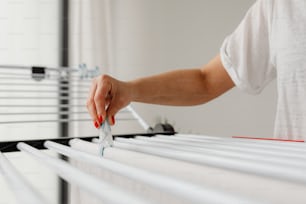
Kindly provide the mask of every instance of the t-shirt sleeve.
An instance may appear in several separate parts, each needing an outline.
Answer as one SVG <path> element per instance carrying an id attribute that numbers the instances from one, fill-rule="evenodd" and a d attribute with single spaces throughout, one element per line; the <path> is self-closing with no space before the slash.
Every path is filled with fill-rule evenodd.
<path id="1" fill-rule="evenodd" d="M 272 10 L 272 0 L 258 0 L 249 10 L 240 24 L 234 32 L 225 39 L 220 50 L 221 59 L 224 67 L 234 82 L 236 86 L 244 91 L 252 94 L 256 94 L 260 93 L 267 83 L 268 84 L 276 75 L 275 67 L 272 62 L 272 55 L 270 43 L 270 33 Z"/>

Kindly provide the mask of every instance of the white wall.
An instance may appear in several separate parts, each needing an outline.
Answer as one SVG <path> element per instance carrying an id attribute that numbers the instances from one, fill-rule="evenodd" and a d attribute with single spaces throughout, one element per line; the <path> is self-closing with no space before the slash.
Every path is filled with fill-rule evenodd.
<path id="1" fill-rule="evenodd" d="M 254 0 L 234 0 L 228 1 L 216 0 L 114 0 L 112 6 L 114 42 L 114 58 L 115 76 L 125 80 L 158 73 L 179 68 L 188 68 L 201 67 L 217 54 L 224 38 L 235 29 Z M 179 107 L 170 107 L 139 104 L 135 106 L 139 113 L 152 125 L 157 122 L 166 120 L 175 126 L 176 131 L 187 133 L 196 133 L 227 136 L 234 135 L 248 135 L 266 137 L 272 137 L 276 98 L 275 83 L 271 84 L 260 96 L 251 96 L 234 89 L 218 99 L 205 105 L 185 108 Z"/>
<path id="2" fill-rule="evenodd" d="M 59 66 L 59 52 L 60 48 L 59 39 L 59 13 L 60 0 L 0 0 L 0 64 L 23 65 L 34 65 L 55 66 Z M 5 154 L 9 160 L 24 177 L 51 203 L 56 203 L 57 199 L 57 193 L 58 181 L 56 175 L 49 169 L 22 153 L 17 152 L 15 153 L 7 153 Z M 58 133 L 57 123 L 45 123 L 39 124 L 37 123 L 31 124 L 0 124 L 0 141 L 57 137 Z M 4 177 L 0 173 L 0 189 L 1 195 L 0 204 L 7 204 L 16 203 L 16 197 L 10 190 Z M 41 105 L 43 102 L 35 100 L 31 100 L 24 101 L 0 100 L 0 105 L 11 104 L 22 104 Z M 0 121 L 17 120 L 44 119 L 40 117 L 15 117 L 17 116 L 8 117 L 1 114 Z M 32 110 L 19 109 L 10 109 L 2 106 L 0 112 L 30 112 Z M 9 93 L 0 91 L 0 97 L 16 96 L 20 96 L 20 93 Z M 20 80 L 5 80 L 1 79 L 1 83 L 20 83 Z M 38 86 L 44 82 L 39 83 L 34 81 L 25 80 L 24 83 L 37 83 Z M 14 87 L 8 86 L 7 87 L 1 86 L 1 89 L 14 89 Z M 56 98 L 52 101 L 48 101 L 49 104 L 57 104 Z M 10 70 L 2 70 L 1 68 L 0 72 L 7 72 L 11 73 Z M 32 96 L 38 97 L 38 94 L 32 94 Z M 30 79 L 30 70 L 28 73 Z M 31 109 L 35 112 L 37 109 Z M 49 119 L 53 116 L 48 116 Z"/>

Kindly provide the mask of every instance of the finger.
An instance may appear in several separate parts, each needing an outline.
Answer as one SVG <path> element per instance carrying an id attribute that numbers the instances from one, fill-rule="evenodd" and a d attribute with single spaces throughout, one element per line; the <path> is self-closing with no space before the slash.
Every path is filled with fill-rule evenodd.
<path id="1" fill-rule="evenodd" d="M 115 125 L 115 116 L 120 109 L 123 108 L 118 104 L 120 103 L 111 103 L 107 110 L 108 120 L 110 124 L 111 125 Z"/>
<path id="2" fill-rule="evenodd" d="M 104 76 L 102 76 L 99 80 L 97 84 L 97 89 L 94 96 L 95 106 L 97 110 L 97 113 L 101 123 L 103 122 L 107 115 L 106 112 L 106 106 L 108 106 L 108 102 L 107 99 L 111 90 L 112 86 L 111 87 L 111 82 L 109 82 L 109 79 Z"/>
<path id="3" fill-rule="evenodd" d="M 94 125 L 97 129 L 100 125 L 99 124 L 99 119 L 97 113 L 97 111 L 95 105 L 94 98 L 97 87 L 96 79 L 95 81 L 94 79 L 91 87 L 89 96 L 87 100 L 86 106 L 91 117 L 94 122 Z"/>
<path id="4" fill-rule="evenodd" d="M 111 97 L 106 97 L 105 102 L 105 109 L 107 110 L 111 102 Z M 106 112 L 106 114 L 107 114 L 107 113 Z"/>

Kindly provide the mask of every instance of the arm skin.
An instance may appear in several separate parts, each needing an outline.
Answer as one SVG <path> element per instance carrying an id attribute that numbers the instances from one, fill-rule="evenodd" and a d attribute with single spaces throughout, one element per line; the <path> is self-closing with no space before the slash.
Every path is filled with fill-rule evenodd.
<path id="1" fill-rule="evenodd" d="M 233 87 L 234 84 L 222 65 L 219 55 L 209 63 L 201 69 L 178 70 L 161 74 L 159 75 L 140 79 L 130 82 L 132 92 L 131 101 L 165 105 L 184 106 L 189 106 L 203 104 L 217 97 Z"/>
<path id="2" fill-rule="evenodd" d="M 87 102 L 87 107 L 93 119 L 101 124 L 101 119 L 99 122 L 99 115 L 104 119 L 107 114 L 111 118 L 121 109 L 133 101 L 138 102 L 154 104 L 180 106 L 189 106 L 203 104 L 219 96 L 234 87 L 235 85 L 223 66 L 219 55 L 218 55 L 202 68 L 196 69 L 178 70 L 157 75 L 138 79 L 131 81 L 125 82 L 117 80 L 107 75 L 103 75 L 95 79 L 92 86 L 90 95 Z M 114 125 L 114 119 L 110 119 L 110 123 Z"/>

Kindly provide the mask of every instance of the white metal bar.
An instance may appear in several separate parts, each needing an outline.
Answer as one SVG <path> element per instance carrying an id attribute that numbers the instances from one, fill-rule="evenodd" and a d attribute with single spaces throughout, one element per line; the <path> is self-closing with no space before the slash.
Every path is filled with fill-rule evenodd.
<path id="1" fill-rule="evenodd" d="M 234 138 L 213 136 L 199 135 L 178 134 L 175 136 L 186 138 L 187 138 L 210 140 L 230 141 L 237 143 L 238 142 L 242 144 L 253 144 L 267 146 L 267 145 L 279 147 L 287 146 L 291 147 L 293 146 L 296 148 L 300 148 L 305 149 L 306 147 L 306 143 L 300 142 L 292 142 L 276 141 L 262 140 L 246 139 Z"/>
<path id="2" fill-rule="evenodd" d="M 62 111 L 58 111 L 56 112 L 0 112 L 0 115 L 55 115 L 68 114 L 72 115 L 81 114 L 88 114 L 88 112 L 81 112 L 83 111 L 78 112 Z"/>
<path id="3" fill-rule="evenodd" d="M 88 114 L 88 111 L 58 111 L 56 112 L 0 112 L 0 115 L 53 115 L 68 114 L 72 115 L 79 114 Z M 121 114 L 122 113 L 127 113 L 124 111 L 120 111 L 119 113 Z M 135 120 L 137 119 L 132 119 Z"/>
<path id="4" fill-rule="evenodd" d="M 13 104 L 15 105 L 7 104 L 0 104 L 0 107 L 11 108 L 44 108 L 61 107 L 84 107 L 85 109 L 85 105 L 81 104 L 65 104 L 49 105 L 40 104 L 36 105 L 20 104 Z"/>
<path id="5" fill-rule="evenodd" d="M 31 204 L 44 204 L 49 203 L 35 190 L 32 187 L 19 173 L 12 165 L 4 155 L 0 152 L 0 174 L 2 174 L 5 179 L 6 179 L 7 183 L 16 196 L 15 197 L 18 202 L 18 203 Z"/>
<path id="6" fill-rule="evenodd" d="M 70 84 L 72 83 L 66 84 L 50 83 L 39 83 L 41 82 L 33 83 L 14 83 L 2 82 L 1 81 L 0 86 L 14 86 L 31 87 L 38 87 L 36 86 L 43 87 L 57 87 L 66 88 L 70 88 L 74 86 L 77 86 L 79 90 L 79 88 L 90 88 L 90 85 L 78 84 Z"/>
<path id="7" fill-rule="evenodd" d="M 21 123 L 25 124 L 30 123 L 46 123 L 63 122 L 83 122 L 92 121 L 92 119 L 56 119 L 52 120 L 24 120 L 8 121 L 0 121 L 0 124 L 17 124 Z"/>
<path id="8" fill-rule="evenodd" d="M 299 155 L 302 157 L 306 157 L 306 155 L 301 155 L 301 154 L 300 150 L 304 151 L 306 150 L 300 148 L 292 149 L 292 147 L 290 147 L 291 151 L 283 151 L 286 150 L 286 147 L 282 148 L 277 146 L 265 146 L 248 143 L 233 142 L 232 140 L 220 140 L 208 139 L 192 138 L 182 137 L 178 135 L 172 139 L 188 142 L 187 141 L 194 143 L 196 145 L 200 145 L 207 144 L 217 146 L 226 146 L 229 148 L 234 148 L 249 151 L 255 152 L 260 150 L 263 153 L 271 153 L 271 152 L 283 154 L 294 155 Z M 162 138 L 167 139 L 163 136 L 159 134 L 158 138 Z"/>
<path id="9" fill-rule="evenodd" d="M 147 146 L 145 147 L 135 144 L 135 139 L 130 139 L 116 138 L 113 145 L 115 147 L 156 155 L 195 163 L 226 169 L 247 173 L 250 173 L 261 176 L 264 176 L 277 179 L 286 180 L 293 182 L 300 183 L 306 186 L 306 178 L 305 169 L 301 168 L 295 168 L 288 166 L 277 165 L 268 163 L 264 163 L 246 160 L 237 159 L 233 158 L 227 158 L 209 155 L 188 152 L 176 150 L 172 150 L 168 148 L 154 147 Z"/>
<path id="10" fill-rule="evenodd" d="M 44 144 L 47 148 L 55 151 L 66 156 L 85 162 L 92 165 L 98 166 L 101 168 L 109 170 L 115 173 L 126 177 L 130 179 L 135 180 L 147 184 L 160 190 L 161 191 L 174 195 L 193 203 L 216 203 L 220 204 L 225 203 L 227 204 L 232 203 L 255 203 L 255 202 L 240 196 L 230 194 L 220 191 L 213 189 L 207 188 L 183 181 L 166 176 L 164 176 L 137 168 L 115 162 L 110 160 L 95 156 L 79 151 L 73 149 L 63 145 L 58 144 L 53 142 L 48 141 Z M 112 151 L 116 151 L 115 149 Z"/>
<path id="11" fill-rule="evenodd" d="M 41 66 L 43 67 L 47 70 L 49 71 L 53 71 L 60 72 L 64 70 L 67 72 L 76 72 L 80 71 L 80 69 L 71 67 L 47 67 Z M 14 69 L 27 70 L 31 70 L 33 66 L 14 65 L 6 65 L 2 64 L 1 66 L 0 64 L 0 68 L 3 69 Z"/>
<path id="12" fill-rule="evenodd" d="M 81 75 L 78 75 L 78 73 L 69 73 L 69 76 L 65 76 L 57 75 L 61 73 L 53 73 L 56 75 L 50 75 L 50 73 L 41 74 L 37 73 L 32 73 L 32 72 L 31 68 L 30 70 L 27 70 L 27 72 L 18 73 L 14 72 L 4 72 L 2 71 L 0 72 L 0 76 L 21 76 L 25 77 L 32 76 L 46 76 L 46 79 L 50 79 L 50 77 L 56 77 L 56 79 L 65 79 L 65 77 L 69 77 L 70 80 L 72 78 L 82 80 L 86 81 L 91 79 L 87 78 L 81 78 Z M 67 70 L 62 70 L 60 71 L 64 72 Z"/>
<path id="13" fill-rule="evenodd" d="M 89 83 L 91 82 L 90 79 L 83 79 L 79 77 L 69 77 L 69 79 L 61 77 L 54 77 L 48 76 L 44 74 L 32 74 L 30 73 L 25 76 L 18 76 L 10 75 L 2 76 L 2 73 L 0 73 L 0 80 L 19 80 L 23 81 L 28 80 L 32 80 L 32 81 L 36 79 L 35 77 L 39 78 L 40 76 L 41 78 L 41 80 L 48 81 L 68 82 L 74 82 L 76 81 L 78 83 Z"/>
<path id="14" fill-rule="evenodd" d="M 24 120 L 8 121 L 0 121 L 0 124 L 8 124 L 25 123 L 45 123 L 62 122 L 84 122 L 91 121 L 93 120 L 89 118 L 87 119 L 62 119 L 46 120 Z M 116 118 L 117 121 L 131 121 L 136 120 L 133 118 Z"/>
<path id="15" fill-rule="evenodd" d="M 32 74 L 30 69 L 28 73 L 21 73 L 7 72 L 0 72 L 0 75 L 7 76 L 28 76 Z"/>
<path id="16" fill-rule="evenodd" d="M 135 141 L 142 142 L 138 144 L 144 145 L 146 144 L 148 145 L 168 148 L 187 151 L 200 153 L 202 154 L 213 155 L 223 157 L 229 157 L 255 161 L 260 162 L 268 162 L 272 164 L 275 164 L 291 166 L 303 168 L 306 170 L 306 159 L 302 159 L 290 158 L 290 159 L 272 155 L 274 156 L 264 154 L 260 154 L 240 151 L 226 150 L 220 148 L 216 148 L 206 145 L 204 146 L 200 145 L 196 146 L 192 146 L 187 142 L 171 140 L 171 139 L 163 141 L 157 138 L 151 137 L 145 137 L 137 136 Z"/>
<path id="17" fill-rule="evenodd" d="M 306 158 L 305 150 L 299 148 L 295 149 L 292 147 L 287 147 L 268 146 L 254 145 L 250 143 L 244 143 L 234 142 L 222 140 L 213 140 L 205 139 L 185 138 L 177 136 L 173 137 L 173 140 L 187 141 L 200 144 L 221 145 L 239 149 L 252 152 L 256 152 L 260 151 L 263 153 L 273 153 L 271 152 L 294 156 L 295 155 Z M 166 137 L 161 135 L 156 137 L 161 138 L 167 139 L 166 138 Z"/>
<path id="18" fill-rule="evenodd" d="M 1 113 L 0 111 L 0 115 L 52 115 L 57 114 L 55 115 L 66 114 L 72 114 L 70 115 L 79 114 L 88 114 L 88 111 L 59 111 L 55 112 L 3 112 Z M 136 120 L 133 118 L 118 118 L 119 120 L 122 119 L 127 119 Z M 126 111 L 120 111 L 119 113 L 121 114 L 122 113 L 126 113 Z"/>
<path id="19" fill-rule="evenodd" d="M 36 159 L 43 164 L 44 164 L 51 168 L 61 177 L 69 182 L 74 183 L 82 188 L 87 191 L 93 194 L 102 200 L 107 203 L 123 204 L 130 203 L 140 204 L 149 203 L 144 200 L 134 196 L 128 194 L 122 190 L 113 185 L 107 183 L 77 169 L 73 167 L 67 163 L 61 160 L 52 157 L 24 143 L 18 143 L 17 148 L 22 151 L 27 153 Z"/>
<path id="20" fill-rule="evenodd" d="M 84 100 L 88 97 L 83 97 L 79 96 L 75 97 L 75 96 L 43 96 L 0 96 L 0 100 L 50 100 L 54 99 L 59 100 L 69 100 L 67 99 L 74 100 Z"/>
<path id="21" fill-rule="evenodd" d="M 137 119 L 140 124 L 144 129 L 144 130 L 148 130 L 150 127 L 140 115 L 133 109 L 131 105 L 130 105 L 125 108 L 129 111 L 130 111 L 133 116 Z"/>
<path id="22" fill-rule="evenodd" d="M 27 90 L 17 89 L 19 90 L 15 89 L 0 89 L 0 92 L 18 93 L 62 93 L 73 94 L 77 93 L 81 94 L 82 93 L 86 93 L 87 95 L 88 91 L 82 90 L 78 91 L 78 90 L 65 91 L 67 90 L 41 90 L 43 89 L 37 90 Z"/>
<path id="23" fill-rule="evenodd" d="M 186 139 L 182 139 L 178 137 L 175 136 L 170 138 L 168 137 L 164 137 L 160 135 L 157 136 L 153 139 L 158 140 L 166 142 L 175 142 L 188 144 L 188 145 L 197 147 L 210 148 L 221 149 L 231 151 L 237 151 L 241 152 L 254 153 L 254 154 L 272 156 L 283 157 L 289 159 L 302 159 L 302 160 L 306 159 L 306 155 L 301 154 L 288 151 L 283 151 L 258 147 L 254 147 L 250 148 L 251 147 L 246 147 L 243 145 L 238 146 L 236 145 L 232 145 L 230 142 L 226 143 L 220 143 L 213 141 L 195 141 Z"/>
<path id="24" fill-rule="evenodd" d="M 230 144 L 208 143 L 204 143 L 193 141 L 177 140 L 175 136 L 171 137 L 165 137 L 155 136 L 157 137 L 152 137 L 152 140 L 159 141 L 165 143 L 175 144 L 180 145 L 184 144 L 193 147 L 198 147 L 207 149 L 211 149 L 228 151 L 239 152 L 243 154 L 253 154 L 265 156 L 270 156 L 282 158 L 290 160 L 295 159 L 303 161 L 305 161 L 306 157 L 305 155 L 297 154 L 295 153 L 271 150 L 262 149 L 257 147 L 255 148 L 242 147 L 238 146 L 234 146 Z"/>

